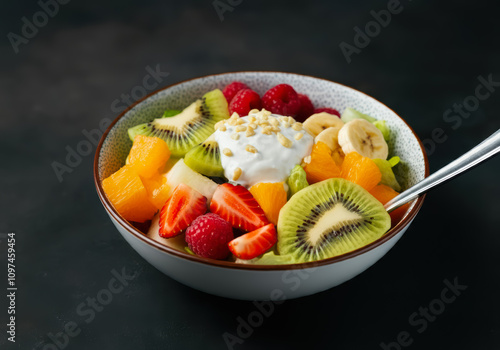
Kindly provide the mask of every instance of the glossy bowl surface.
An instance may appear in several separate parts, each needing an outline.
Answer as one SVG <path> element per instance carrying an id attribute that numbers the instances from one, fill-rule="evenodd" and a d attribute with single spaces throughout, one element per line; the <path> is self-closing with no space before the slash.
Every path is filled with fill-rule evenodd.
<path id="1" fill-rule="evenodd" d="M 161 116 L 165 109 L 182 109 L 212 89 L 221 88 L 234 81 L 242 81 L 262 95 L 270 88 L 278 84 L 285 83 L 292 85 L 298 93 L 306 93 L 316 107 L 333 107 L 341 112 L 348 106 L 382 120 L 386 120 L 391 129 L 390 156 L 398 155 L 402 162 L 394 169 L 404 189 L 428 176 L 429 170 L 424 147 L 411 127 L 393 111 L 378 101 L 358 91 L 340 84 L 318 78 L 290 73 L 268 72 L 235 72 L 201 77 L 176 84 L 155 92 L 134 104 L 118 116 L 105 132 L 97 148 L 94 163 L 94 178 L 98 195 L 106 211 L 122 236 L 141 256 L 165 274 L 184 284 L 205 292 L 229 298 L 251 300 L 274 300 L 295 298 L 312 294 L 334 287 L 354 277 L 368 268 L 389 251 L 405 232 L 422 206 L 424 196 L 413 201 L 404 218 L 381 238 L 362 248 L 339 256 L 315 262 L 284 265 L 253 265 L 213 260 L 190 255 L 184 251 L 163 244 L 146 236 L 118 214 L 104 194 L 101 184 L 102 180 L 123 166 L 131 144 L 127 134 L 128 128 Z"/>

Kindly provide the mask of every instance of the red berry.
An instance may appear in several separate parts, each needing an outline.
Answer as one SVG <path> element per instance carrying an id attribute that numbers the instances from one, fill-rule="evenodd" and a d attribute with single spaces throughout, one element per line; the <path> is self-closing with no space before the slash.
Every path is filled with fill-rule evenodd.
<path id="1" fill-rule="evenodd" d="M 231 115 L 235 112 L 242 116 L 247 116 L 251 109 L 256 109 L 260 110 L 262 105 L 261 104 L 261 100 L 259 95 L 254 91 L 250 89 L 245 89 L 237 92 L 229 105 L 229 114 Z"/>
<path id="2" fill-rule="evenodd" d="M 295 118 L 297 121 L 302 122 L 314 113 L 314 107 L 311 101 L 307 95 L 302 94 L 298 94 L 299 100 L 301 104 L 301 106 Z"/>
<path id="3" fill-rule="evenodd" d="M 264 253 L 272 247 L 277 241 L 277 236 L 275 228 L 273 224 L 270 224 L 245 234 L 229 242 L 229 250 L 238 258 L 246 260 L 252 259 Z"/>
<path id="4" fill-rule="evenodd" d="M 272 88 L 267 91 L 262 98 L 262 103 L 264 108 L 269 111 L 275 114 L 279 114 L 285 116 L 296 116 L 300 109 L 301 105 L 298 95 L 291 85 L 285 84 L 279 84 Z"/>
<path id="5" fill-rule="evenodd" d="M 247 231 L 253 231 L 265 225 L 270 224 L 264 212 L 250 192 L 244 187 L 240 185 L 234 185 L 225 183 L 218 186 L 213 195 L 210 205 L 210 211 L 217 214 L 225 220 L 229 222 L 234 228 L 238 228 Z"/>
<path id="6" fill-rule="evenodd" d="M 196 254 L 202 257 L 223 260 L 229 255 L 228 241 L 229 243 L 234 237 L 231 225 L 216 214 L 208 213 L 195 219 L 186 231 L 185 239 L 190 249 Z"/>
<path id="7" fill-rule="evenodd" d="M 223 89 L 223 93 L 228 103 L 229 104 L 237 93 L 239 91 L 245 89 L 249 89 L 249 87 L 245 84 L 241 82 L 236 81 L 228 85 Z"/>
<path id="8" fill-rule="evenodd" d="M 318 108 L 314 110 L 314 114 L 324 112 L 334 115 L 338 116 L 340 118 L 341 115 L 340 114 L 336 109 L 324 107 L 325 108 Z"/>
<path id="9" fill-rule="evenodd" d="M 159 221 L 159 234 L 161 237 L 168 238 L 173 237 L 179 234 L 188 227 L 195 218 L 205 213 L 207 209 L 207 201 L 205 197 L 197 191 L 186 185 L 181 182 L 174 190 L 170 198 L 161 209 Z"/>

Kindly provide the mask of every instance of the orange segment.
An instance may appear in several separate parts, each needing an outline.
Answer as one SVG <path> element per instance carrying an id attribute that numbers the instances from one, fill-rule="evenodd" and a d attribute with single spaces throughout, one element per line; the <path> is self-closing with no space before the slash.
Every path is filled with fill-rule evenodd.
<path id="1" fill-rule="evenodd" d="M 141 178 L 142 181 L 147 191 L 150 200 L 157 209 L 161 209 L 169 197 L 170 192 L 169 191 L 170 187 L 167 183 L 166 177 L 157 173 L 149 178 Z"/>
<path id="2" fill-rule="evenodd" d="M 325 180 L 331 178 L 340 177 L 340 169 L 335 162 L 332 157 L 330 148 L 326 144 L 322 142 L 318 142 L 313 145 L 310 162 L 304 165 L 304 169 L 306 173 L 308 183 L 310 184 Z"/>
<path id="3" fill-rule="evenodd" d="M 160 138 L 144 136 L 145 135 L 137 135 L 134 140 L 128 159 L 129 159 L 129 164 L 132 165 L 140 176 L 148 178 L 154 175 L 158 170 L 163 168 L 170 157 L 170 151 L 166 142 Z"/>
<path id="4" fill-rule="evenodd" d="M 278 220 L 279 213 L 282 207 L 286 204 L 287 200 L 287 194 L 285 190 L 282 181 L 278 183 L 259 183 L 252 186 L 249 190 L 253 196 L 257 201 L 264 212 L 266 216 L 269 221 L 276 225 Z"/>
<path id="5" fill-rule="evenodd" d="M 389 201 L 398 195 L 399 193 L 388 186 L 380 184 L 373 188 L 370 192 L 375 198 L 385 205 Z M 402 206 L 389 213 L 391 217 L 392 226 L 394 226 L 402 219 L 409 207 L 409 203 Z"/>
<path id="6" fill-rule="evenodd" d="M 345 157 L 345 155 L 340 147 L 338 148 L 332 152 L 331 156 L 339 168 L 341 168 L 343 162 Z"/>
<path id="7" fill-rule="evenodd" d="M 377 185 L 381 181 L 382 175 L 376 163 L 370 158 L 362 156 L 356 152 L 351 152 L 346 155 L 342 164 L 341 171 L 341 177 L 359 185 L 369 191 Z"/>
<path id="8" fill-rule="evenodd" d="M 147 191 L 132 165 L 126 165 L 110 176 L 102 181 L 103 188 L 106 195 L 117 211 L 128 221 L 143 222 L 152 218 L 158 209 L 150 202 Z"/>

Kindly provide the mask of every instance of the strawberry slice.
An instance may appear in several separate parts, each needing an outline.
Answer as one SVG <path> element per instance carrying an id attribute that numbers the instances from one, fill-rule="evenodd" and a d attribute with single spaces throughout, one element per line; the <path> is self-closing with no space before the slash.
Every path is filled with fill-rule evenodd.
<path id="1" fill-rule="evenodd" d="M 264 212 L 250 192 L 244 187 L 240 185 L 234 185 L 225 183 L 218 186 L 213 195 L 210 205 L 210 210 L 227 221 L 235 228 L 242 229 L 246 231 L 253 231 L 265 225 L 270 224 Z"/>
<path id="2" fill-rule="evenodd" d="M 231 252 L 238 258 L 245 260 L 252 259 L 264 253 L 272 247 L 277 241 L 277 236 L 275 228 L 273 224 L 269 224 L 251 232 L 245 234 L 229 242 L 228 245 Z"/>
<path id="3" fill-rule="evenodd" d="M 164 238 L 170 238 L 178 235 L 190 225 L 194 219 L 203 214 L 207 211 L 207 199 L 197 191 L 182 183 L 180 183 L 174 190 L 170 198 L 161 209 L 159 221 L 159 235 Z"/>

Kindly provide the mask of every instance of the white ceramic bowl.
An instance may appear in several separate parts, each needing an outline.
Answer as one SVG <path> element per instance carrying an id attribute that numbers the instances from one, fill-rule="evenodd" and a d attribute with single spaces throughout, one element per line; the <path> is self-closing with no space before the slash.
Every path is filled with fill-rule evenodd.
<path id="1" fill-rule="evenodd" d="M 238 72 L 203 77 L 179 83 L 153 93 L 132 106 L 115 119 L 103 136 L 96 150 L 94 166 L 94 177 L 99 198 L 115 226 L 128 243 L 146 260 L 165 274 L 186 285 L 205 292 L 229 298 L 251 300 L 276 300 L 296 298 L 320 292 L 338 285 L 358 275 L 376 262 L 393 247 L 409 227 L 423 203 L 423 196 L 414 201 L 403 219 L 380 239 L 360 249 L 335 257 L 310 263 L 283 265 L 246 265 L 225 261 L 219 261 L 198 257 L 162 244 L 147 237 L 118 214 L 104 194 L 101 181 L 123 165 L 131 144 L 126 132 L 129 127 L 149 121 L 162 115 L 164 109 L 182 109 L 206 92 L 216 88 L 222 88 L 235 80 L 244 82 L 261 95 L 270 88 L 278 84 L 285 83 L 292 85 L 298 93 L 306 93 L 316 107 L 333 107 L 341 112 L 347 107 L 352 107 L 375 118 L 386 120 L 391 129 L 393 137 L 390 143 L 390 155 L 399 155 L 402 163 L 396 167 L 396 173 L 404 189 L 423 179 L 429 173 L 427 160 L 423 146 L 410 126 L 392 110 L 376 100 L 358 91 L 340 84 L 317 78 L 295 74 L 271 72 Z"/>

